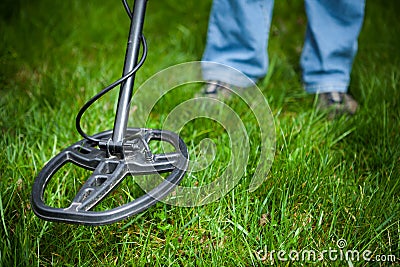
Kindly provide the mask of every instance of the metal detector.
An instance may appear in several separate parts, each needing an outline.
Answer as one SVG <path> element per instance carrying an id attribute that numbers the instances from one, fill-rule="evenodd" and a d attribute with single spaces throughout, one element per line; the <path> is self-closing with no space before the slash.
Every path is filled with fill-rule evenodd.
<path id="1" fill-rule="evenodd" d="M 84 139 L 66 148 L 48 162 L 39 173 L 33 184 L 31 200 L 34 213 L 41 219 L 60 222 L 90 225 L 101 225 L 113 223 L 146 210 L 168 195 L 179 183 L 185 174 L 188 166 L 188 152 L 187 147 L 183 141 L 177 134 L 167 131 L 142 128 L 128 128 L 127 126 L 132 94 L 136 72 L 144 63 L 147 53 L 146 41 L 142 33 L 147 0 L 135 0 L 132 12 L 126 0 L 122 1 L 131 21 L 122 79 L 121 78 L 105 88 L 85 104 L 79 112 L 76 118 L 77 131 L 82 135 Z M 46 187 L 57 171 L 67 163 L 71 163 L 85 169 L 93 171 L 89 177 L 80 189 L 67 208 L 57 208 L 46 205 L 44 201 L 44 195 Z M 93 209 L 128 176 L 168 173 L 159 185 L 129 203 L 104 211 L 94 211 Z M 85 111 L 97 100 L 106 93 L 121 84 L 113 129 L 90 136 L 82 130 L 80 121 Z M 167 142 L 173 146 L 174 152 L 155 154 L 150 150 L 149 142 L 153 140 Z M 143 51 L 139 60 L 140 50 Z"/>

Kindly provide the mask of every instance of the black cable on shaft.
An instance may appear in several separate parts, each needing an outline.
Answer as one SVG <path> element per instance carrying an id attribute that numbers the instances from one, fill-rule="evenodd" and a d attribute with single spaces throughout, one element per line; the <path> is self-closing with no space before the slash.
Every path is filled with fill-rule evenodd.
<path id="1" fill-rule="evenodd" d="M 76 128 L 80 135 L 84 138 L 97 144 L 100 142 L 100 139 L 93 138 L 84 132 L 81 126 L 81 119 L 83 115 L 89 107 L 105 94 L 124 82 L 129 78 L 136 73 L 139 68 L 143 65 L 145 60 L 147 56 L 147 43 L 143 34 L 141 40 L 143 46 L 142 49 L 142 55 L 139 61 L 135 67 L 130 71 L 122 77 L 114 82 L 103 89 L 83 105 L 79 111 L 76 117 Z M 132 13 L 126 0 L 122 0 L 125 9 L 130 19 L 132 19 Z"/>
<path id="2" fill-rule="evenodd" d="M 123 4 L 128 16 L 130 17 L 131 20 L 132 18 L 132 12 L 126 0 L 122 0 Z"/>

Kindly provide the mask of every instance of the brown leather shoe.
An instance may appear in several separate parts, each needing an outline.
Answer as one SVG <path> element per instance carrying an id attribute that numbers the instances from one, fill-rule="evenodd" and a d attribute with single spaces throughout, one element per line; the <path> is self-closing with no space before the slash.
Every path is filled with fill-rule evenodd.
<path id="1" fill-rule="evenodd" d="M 354 115 L 358 107 L 358 104 L 349 94 L 336 92 L 331 92 L 327 93 L 322 93 L 318 95 L 318 103 L 317 108 L 320 110 L 327 111 L 329 118 L 334 118 L 341 115 L 346 114 Z"/>
<path id="2" fill-rule="evenodd" d="M 230 91 L 235 89 L 238 88 L 234 86 L 227 83 L 222 82 L 218 81 L 208 81 L 204 86 L 201 92 L 197 96 L 209 97 L 222 100 L 226 100 L 230 99 L 231 95 L 234 94 Z"/>

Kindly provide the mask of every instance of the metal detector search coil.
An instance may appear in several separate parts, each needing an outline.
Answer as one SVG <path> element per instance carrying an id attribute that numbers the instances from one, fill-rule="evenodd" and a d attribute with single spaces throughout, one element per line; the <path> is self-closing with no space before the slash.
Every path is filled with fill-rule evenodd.
<path id="1" fill-rule="evenodd" d="M 33 212 L 40 218 L 51 221 L 90 225 L 102 225 L 116 222 L 145 210 L 165 197 L 177 186 L 184 176 L 188 167 L 188 153 L 187 146 L 177 134 L 169 131 L 127 127 L 130 105 L 136 72 L 143 64 L 147 54 L 147 46 L 142 31 L 147 0 L 135 0 L 132 13 L 126 0 L 122 1 L 131 21 L 127 48 L 125 58 L 123 77 L 105 88 L 85 104 L 79 112 L 76 119 L 76 125 L 78 132 L 85 138 L 63 150 L 46 164 L 36 178 L 33 185 L 31 199 Z M 67 163 L 71 163 L 85 169 L 93 171 L 76 195 L 69 206 L 65 208 L 57 208 L 46 205 L 43 199 L 46 187 L 56 172 Z M 98 204 L 111 192 L 115 189 L 122 180 L 129 176 L 154 174 L 169 173 L 167 177 L 153 189 L 131 202 L 106 211 L 93 211 L 94 207 Z M 121 85 L 113 130 L 107 131 L 90 136 L 83 131 L 80 125 L 80 121 L 83 114 L 94 102 L 117 85 Z M 174 151 L 162 154 L 153 154 L 149 147 L 149 141 L 155 141 L 167 142 L 173 146 Z M 139 53 L 142 44 L 142 55 L 139 61 Z"/>

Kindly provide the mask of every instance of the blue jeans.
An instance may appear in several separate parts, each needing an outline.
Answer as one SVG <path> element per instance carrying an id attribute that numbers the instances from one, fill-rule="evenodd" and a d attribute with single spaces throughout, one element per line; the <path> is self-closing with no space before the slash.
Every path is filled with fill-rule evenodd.
<path id="1" fill-rule="evenodd" d="M 350 81 L 350 75 L 353 61 L 357 51 L 357 40 L 363 23 L 365 7 L 365 0 L 305 0 L 305 9 L 308 20 L 306 34 L 300 62 L 305 90 L 309 93 L 338 92 L 347 92 Z M 268 69 L 268 59 L 267 48 L 274 1 L 270 0 L 214 0 L 211 11 L 208 30 L 206 46 L 202 61 L 211 61 L 227 65 L 244 73 L 254 82 L 265 76 Z M 218 80 L 243 87 L 251 85 L 242 81 L 238 82 L 224 74 L 224 68 L 213 65 L 203 65 L 203 77 L 207 80 Z"/>

